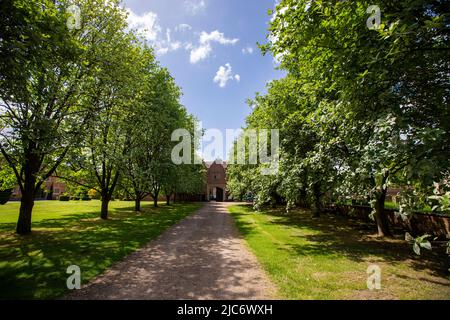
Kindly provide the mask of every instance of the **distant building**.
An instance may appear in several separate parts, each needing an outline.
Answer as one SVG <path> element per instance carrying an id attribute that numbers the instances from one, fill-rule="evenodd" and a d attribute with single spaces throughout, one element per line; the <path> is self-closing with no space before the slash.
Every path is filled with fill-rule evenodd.
<path id="1" fill-rule="evenodd" d="M 205 166 L 207 170 L 206 189 L 205 193 L 206 195 L 206 200 L 209 201 L 213 200 L 221 202 L 229 200 L 229 195 L 227 189 L 226 171 L 227 167 L 227 162 L 219 160 L 215 160 L 214 162 L 204 162 Z"/>
<path id="2" fill-rule="evenodd" d="M 45 186 L 45 191 L 41 191 L 36 194 L 36 198 L 41 199 L 55 200 L 59 199 L 60 195 L 66 192 L 66 184 L 59 179 L 55 177 L 49 177 L 43 185 Z M 16 186 L 13 191 L 12 196 L 11 194 L 11 199 L 21 199 L 21 192 L 19 186 Z"/>

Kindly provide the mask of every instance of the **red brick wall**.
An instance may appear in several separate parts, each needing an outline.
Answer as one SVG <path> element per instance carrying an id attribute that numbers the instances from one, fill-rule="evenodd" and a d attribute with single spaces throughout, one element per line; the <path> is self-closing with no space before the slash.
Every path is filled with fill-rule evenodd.
<path id="1" fill-rule="evenodd" d="M 425 234 L 429 234 L 440 238 L 445 239 L 447 235 L 450 235 L 450 217 L 442 215 L 415 213 L 406 221 L 395 214 L 396 210 L 390 209 L 385 209 L 390 223 L 393 227 L 401 228 L 415 236 L 419 236 Z M 350 216 L 363 220 L 370 221 L 369 215 L 372 210 L 370 207 L 364 206 L 358 206 L 342 205 L 335 208 L 338 213 L 343 215 Z"/>
<path id="2" fill-rule="evenodd" d="M 226 183 L 226 172 L 224 167 L 220 164 L 213 163 L 209 168 L 207 174 L 207 183 L 210 184 L 221 184 L 225 185 Z"/>

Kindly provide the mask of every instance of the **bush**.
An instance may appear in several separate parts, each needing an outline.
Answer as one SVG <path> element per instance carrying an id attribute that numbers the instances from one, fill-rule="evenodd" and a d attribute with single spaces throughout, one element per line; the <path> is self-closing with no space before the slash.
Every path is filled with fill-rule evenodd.
<path id="1" fill-rule="evenodd" d="M 9 200 L 11 196 L 13 189 L 8 189 L 0 191 L 0 204 L 2 205 L 6 204 Z"/>
<path id="2" fill-rule="evenodd" d="M 88 195 L 90 199 L 100 199 L 101 197 L 100 193 L 96 190 L 94 189 L 90 189 L 87 194 Z"/>
<path id="3" fill-rule="evenodd" d="M 69 201 L 70 199 L 70 197 L 66 195 L 62 195 L 59 197 L 59 201 Z"/>
<path id="4" fill-rule="evenodd" d="M 91 199 L 89 196 L 85 195 L 83 196 L 82 196 L 81 200 L 84 201 L 90 201 Z"/>
<path id="5" fill-rule="evenodd" d="M 242 201 L 249 202 L 253 202 L 254 200 L 254 198 L 252 194 L 248 194 L 244 195 L 242 199 L 244 200 Z"/>

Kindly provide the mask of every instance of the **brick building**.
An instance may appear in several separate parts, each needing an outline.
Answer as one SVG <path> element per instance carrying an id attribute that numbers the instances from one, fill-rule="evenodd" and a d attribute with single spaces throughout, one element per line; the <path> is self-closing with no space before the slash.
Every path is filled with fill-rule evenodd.
<path id="1" fill-rule="evenodd" d="M 59 199 L 60 195 L 66 192 L 66 186 L 64 182 L 59 179 L 55 177 L 50 177 L 44 182 L 45 188 L 45 192 L 39 192 L 36 196 L 36 198 L 46 199 L 50 200 L 54 200 Z M 20 199 L 21 195 L 20 188 L 17 186 L 13 191 L 12 196 L 11 194 L 11 199 Z"/>
<path id="2" fill-rule="evenodd" d="M 206 200 L 208 201 L 215 200 L 221 202 L 226 201 L 230 198 L 227 191 L 226 174 L 227 164 L 225 161 L 217 160 L 213 162 L 205 162 L 205 166 L 207 170 L 206 189 Z"/>

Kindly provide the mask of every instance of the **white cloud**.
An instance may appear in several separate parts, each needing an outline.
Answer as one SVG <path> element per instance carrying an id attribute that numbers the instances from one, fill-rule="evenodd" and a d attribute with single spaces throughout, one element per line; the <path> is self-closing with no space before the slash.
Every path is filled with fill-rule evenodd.
<path id="1" fill-rule="evenodd" d="M 236 44 L 239 40 L 240 39 L 228 39 L 224 36 L 225 35 L 217 30 L 216 30 L 209 33 L 208 33 L 204 31 L 201 32 L 200 39 L 200 43 L 202 44 L 206 44 L 212 42 L 217 42 L 223 45 L 232 45 Z"/>
<path id="2" fill-rule="evenodd" d="M 210 44 L 204 44 L 206 45 L 202 45 L 196 48 L 192 48 L 190 54 L 190 62 L 193 64 L 205 59 L 209 56 L 212 50 L 212 48 Z"/>
<path id="3" fill-rule="evenodd" d="M 172 41 L 162 40 L 153 44 L 157 55 L 161 56 L 166 54 L 170 52 L 176 51 L 181 48 L 183 47 L 182 43 L 178 41 Z"/>
<path id="4" fill-rule="evenodd" d="M 168 53 L 169 52 L 177 51 L 179 49 L 183 47 L 183 44 L 179 41 L 174 41 L 172 38 L 171 33 L 171 29 L 167 27 L 166 31 L 165 40 L 164 38 L 160 38 L 156 41 L 153 42 L 155 49 L 157 55 L 163 55 Z"/>
<path id="5" fill-rule="evenodd" d="M 146 39 L 150 41 L 155 41 L 161 31 L 161 28 L 158 22 L 158 17 L 156 13 L 150 12 L 146 12 L 141 16 L 137 15 L 130 9 L 126 9 L 128 13 L 128 25 L 131 29 L 135 29 Z"/>
<path id="6" fill-rule="evenodd" d="M 205 10 L 207 5 L 207 4 L 205 0 L 185 0 L 184 2 L 184 6 L 187 12 L 193 15 L 195 15 Z"/>
<path id="7" fill-rule="evenodd" d="M 175 31 L 179 31 L 181 32 L 185 31 L 189 31 L 193 29 L 192 28 L 189 24 L 186 24 L 182 23 L 184 24 L 179 24 L 179 25 L 175 27 Z"/>
<path id="8" fill-rule="evenodd" d="M 190 57 L 190 63 L 194 64 L 209 57 L 212 51 L 212 47 L 211 43 L 215 42 L 224 45 L 233 45 L 237 43 L 240 39 L 229 39 L 225 37 L 223 33 L 216 30 L 209 33 L 202 31 L 199 38 L 199 46 L 191 48 Z"/>
<path id="9" fill-rule="evenodd" d="M 232 70 L 230 63 L 226 63 L 225 66 L 220 66 L 213 80 L 215 82 L 213 83 L 218 83 L 221 88 L 225 88 L 228 82 L 234 79 L 234 80 L 238 82 L 240 81 L 240 75 L 238 74 L 233 75 Z"/>
<path id="10" fill-rule="evenodd" d="M 242 52 L 243 54 L 247 54 L 249 55 L 253 54 L 254 50 L 253 47 L 249 46 L 248 46 L 244 48 L 243 47 Z"/>
<path id="11" fill-rule="evenodd" d="M 178 41 L 174 42 L 171 42 L 170 45 L 171 50 L 175 51 L 176 50 L 180 49 L 182 47 L 182 43 Z"/>
<path id="12" fill-rule="evenodd" d="M 167 28 L 164 35 L 162 27 L 159 24 L 159 20 L 157 14 L 152 12 L 146 12 L 142 15 L 135 14 L 131 9 L 127 8 L 128 16 L 128 25 L 130 29 L 134 29 L 146 40 L 153 46 L 157 55 L 163 55 L 180 49 L 184 47 L 182 42 L 173 40 L 172 36 L 172 32 L 170 28 Z M 180 28 L 188 29 L 187 24 Z M 175 28 L 176 29 L 182 25 Z"/>
<path id="13" fill-rule="evenodd" d="M 167 47 L 158 47 L 160 48 L 156 48 L 156 54 L 160 56 L 163 55 L 167 54 L 169 52 L 169 48 Z"/>
<path id="14" fill-rule="evenodd" d="M 213 49 L 213 44 L 215 43 L 226 46 L 234 45 L 240 40 L 236 38 L 227 38 L 223 33 L 216 30 L 209 33 L 204 31 L 200 33 L 197 43 L 193 43 L 191 39 L 192 33 L 190 32 L 193 28 L 189 24 L 183 23 L 176 26 L 172 29 L 168 28 L 164 29 L 160 26 L 158 16 L 156 13 L 149 11 L 140 15 L 127 8 L 128 16 L 128 25 L 130 29 L 135 29 L 143 39 L 147 41 L 154 47 L 155 53 L 159 56 L 182 49 L 190 52 L 190 62 L 194 64 L 211 56 Z M 206 7 L 206 1 L 186 1 L 185 3 L 196 4 L 199 8 Z M 180 41 L 179 37 L 186 38 Z"/>

